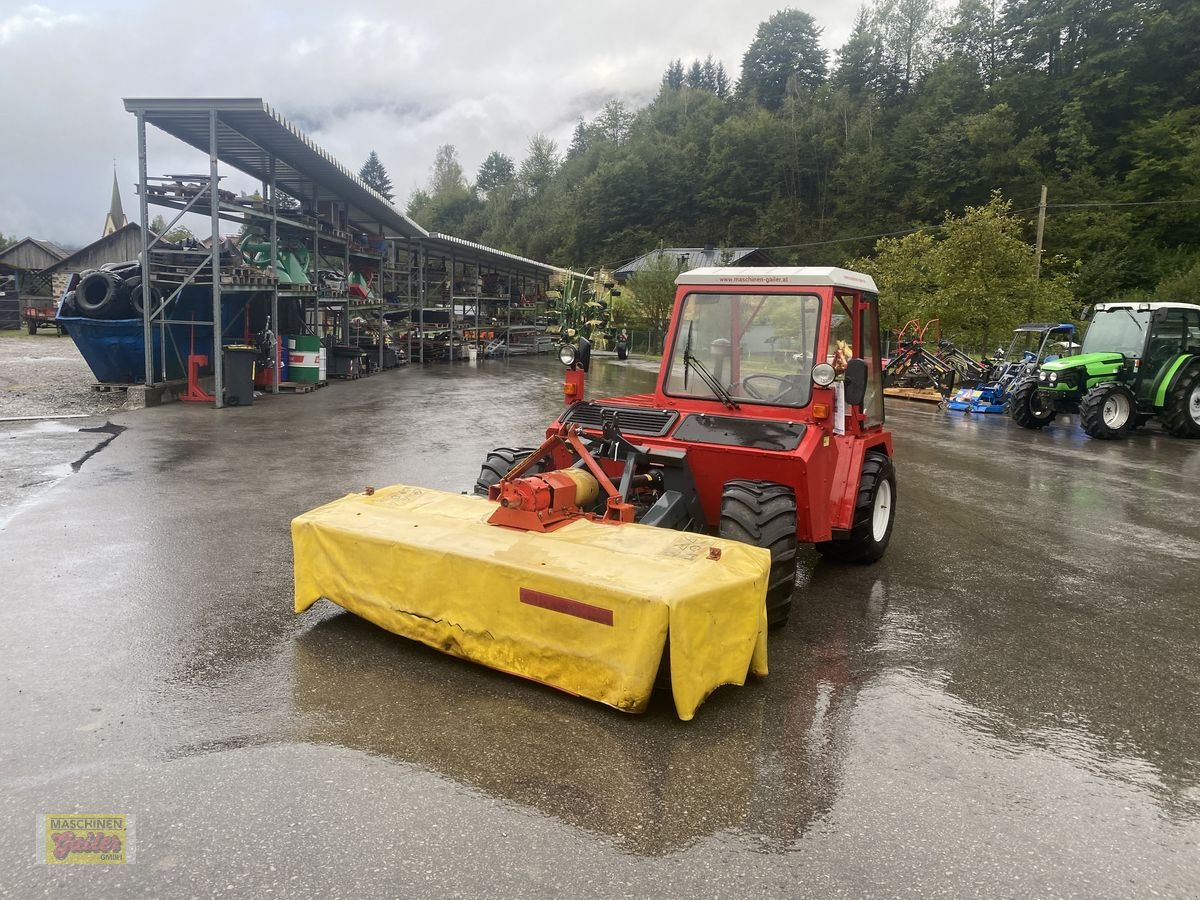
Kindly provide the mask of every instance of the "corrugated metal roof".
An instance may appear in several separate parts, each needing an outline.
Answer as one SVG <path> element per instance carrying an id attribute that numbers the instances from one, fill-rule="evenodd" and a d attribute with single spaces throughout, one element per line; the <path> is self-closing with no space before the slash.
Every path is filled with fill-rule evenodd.
<path id="1" fill-rule="evenodd" d="M 448 252 L 454 252 L 458 260 L 467 260 L 474 263 L 489 265 L 499 269 L 538 274 L 563 273 L 567 270 L 552 265 L 516 255 L 467 240 L 435 232 L 422 242 L 426 248 Z"/>
<path id="2" fill-rule="evenodd" d="M 209 154 L 210 111 L 217 111 L 217 150 L 220 161 L 265 182 L 269 177 L 270 157 L 276 158 L 276 186 L 296 198 L 312 199 L 314 183 L 318 201 L 337 200 L 348 203 L 348 218 L 356 228 L 374 233 L 382 226 L 385 237 L 414 238 L 425 237 L 428 233 L 365 183 L 260 98 L 126 98 L 124 104 L 127 112 L 143 114 L 146 122 Z"/>
<path id="3" fill-rule="evenodd" d="M 683 270 L 708 266 L 734 265 L 744 258 L 763 249 L 756 247 L 717 248 L 702 247 L 698 248 L 682 247 L 656 249 L 615 270 L 614 276 L 619 279 L 623 279 L 639 271 L 649 268 L 663 258 L 674 264 L 680 264 Z"/>

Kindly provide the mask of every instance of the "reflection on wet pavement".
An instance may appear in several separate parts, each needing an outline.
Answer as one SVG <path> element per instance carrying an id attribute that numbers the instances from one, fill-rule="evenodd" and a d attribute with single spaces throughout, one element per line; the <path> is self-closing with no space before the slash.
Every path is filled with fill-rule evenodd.
<path id="1" fill-rule="evenodd" d="M 394 893 L 453 854 L 461 893 L 670 892 L 901 894 L 1195 895 L 1200 889 L 1200 722 L 1195 593 L 1200 446 L 1141 432 L 1125 445 L 1089 442 L 1069 426 L 1024 433 L 1000 417 L 969 419 L 893 403 L 899 478 L 897 533 L 887 559 L 872 568 L 836 567 L 804 553 L 791 624 L 770 637 L 770 676 L 741 689 L 719 689 L 690 724 L 677 722 L 665 696 L 642 717 L 629 716 L 432 652 L 325 605 L 301 618 L 290 613 L 289 517 L 345 492 L 399 481 L 466 491 L 489 447 L 534 443 L 559 407 L 559 367 L 546 359 L 487 366 L 415 368 L 222 413 L 176 405 L 119 418 L 128 430 L 75 474 L 21 509 L 0 536 L 9 585 L 3 594 L 8 650 L 0 664 L 6 695 L 0 813 L 24 821 L 46 806 L 116 805 L 138 814 L 144 845 L 129 885 L 203 892 L 226 883 L 220 866 L 191 859 L 176 820 L 189 808 L 232 815 L 239 835 L 284 813 L 311 837 L 307 848 L 259 845 L 240 870 L 256 890 L 274 884 L 269 867 L 304 873 L 368 829 L 386 829 L 405 866 L 320 871 L 311 883 L 335 894 L 366 884 Z M 589 382 L 591 396 L 645 391 L 653 374 L 601 361 Z M 28 893 L 61 877 L 26 866 L 11 881 Z M 71 548 L 47 568 L 36 554 L 47 545 Z M 207 824 L 201 829 L 220 848 L 233 838 Z M 111 885 L 99 872 L 86 875 L 95 890 Z"/>

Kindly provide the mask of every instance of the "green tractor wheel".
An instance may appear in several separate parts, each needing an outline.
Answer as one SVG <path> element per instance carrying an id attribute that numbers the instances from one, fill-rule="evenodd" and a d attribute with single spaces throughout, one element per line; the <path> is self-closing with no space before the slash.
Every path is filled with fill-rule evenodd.
<path id="1" fill-rule="evenodd" d="M 1084 431 L 1091 437 L 1104 440 L 1124 438 L 1132 429 L 1136 416 L 1136 400 L 1134 394 L 1127 386 L 1116 382 L 1097 386 L 1086 393 L 1080 402 L 1080 420 Z"/>
<path id="2" fill-rule="evenodd" d="M 1167 395 L 1161 419 L 1164 428 L 1171 436 L 1185 438 L 1200 438 L 1200 366 L 1193 366 L 1192 370 L 1182 375 Z"/>
<path id="3" fill-rule="evenodd" d="M 1013 390 L 1008 402 L 1009 416 L 1020 426 L 1029 429 L 1042 429 L 1056 417 L 1056 411 L 1048 401 L 1042 399 L 1038 391 L 1038 382 L 1036 378 L 1027 378 L 1019 383 Z"/>

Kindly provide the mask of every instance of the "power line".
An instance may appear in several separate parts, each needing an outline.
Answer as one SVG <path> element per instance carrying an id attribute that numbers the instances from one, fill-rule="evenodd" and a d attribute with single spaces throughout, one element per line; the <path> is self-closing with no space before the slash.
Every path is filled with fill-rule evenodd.
<path id="1" fill-rule="evenodd" d="M 759 249 L 772 250 L 799 249 L 899 236 L 940 229 L 945 227 L 944 223 L 876 234 L 863 235 L 799 244 L 764 247 Z M 1200 199 L 1185 199 L 1183 200 L 1136 201 L 1092 201 L 1076 203 L 1048 204 L 1046 209 L 1067 209 L 1144 206 L 1200 204 Z M 1013 215 L 1039 210 L 1038 205 L 1010 211 Z"/>

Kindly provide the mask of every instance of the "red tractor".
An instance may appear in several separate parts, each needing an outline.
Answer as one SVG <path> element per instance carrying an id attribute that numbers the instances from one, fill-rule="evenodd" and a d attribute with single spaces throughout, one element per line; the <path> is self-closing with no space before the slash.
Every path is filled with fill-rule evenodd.
<path id="1" fill-rule="evenodd" d="M 877 293 L 871 277 L 838 268 L 697 268 L 681 275 L 655 393 L 593 400 L 584 399 L 584 379 L 591 361 L 587 340 L 561 346 L 566 407 L 539 448 L 499 448 L 487 456 L 475 492 L 500 503 L 488 522 L 523 531 L 548 532 L 581 518 L 610 523 L 630 522 L 715 535 L 768 549 L 772 558 L 766 598 L 768 624 L 781 626 L 790 615 L 798 542 L 811 543 L 827 559 L 855 563 L 873 562 L 883 555 L 893 531 L 896 492 L 891 435 L 885 427 Z"/>

